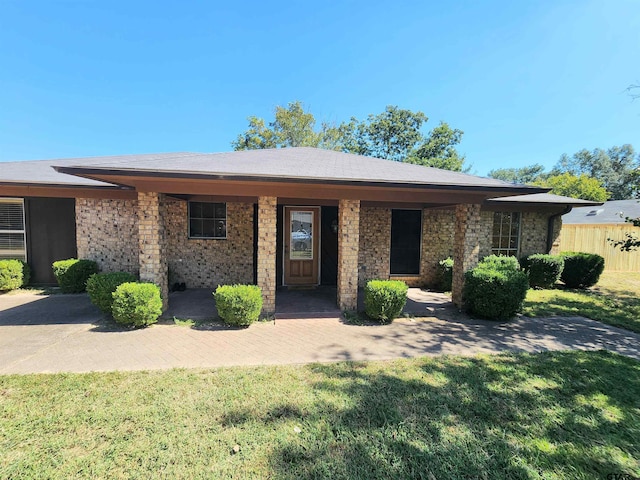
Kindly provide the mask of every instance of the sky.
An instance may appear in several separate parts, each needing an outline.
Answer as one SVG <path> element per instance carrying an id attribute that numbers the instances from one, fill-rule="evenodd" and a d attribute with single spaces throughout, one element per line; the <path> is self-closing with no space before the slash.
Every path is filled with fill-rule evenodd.
<path id="1" fill-rule="evenodd" d="M 231 142 L 247 128 L 248 115 L 272 119 L 274 108 L 300 99 L 319 121 L 338 122 L 382 112 L 388 104 L 425 113 L 429 118 L 424 133 L 442 121 L 465 132 L 459 148 L 475 174 L 486 175 L 490 169 L 542 164 L 551 169 L 561 154 L 630 143 L 640 150 L 640 100 L 633 101 L 625 90 L 631 84 L 640 83 L 640 0 L 555 1 L 341 1 L 311 2 L 125 1 L 0 0 L 0 161 L 184 151 L 215 152 L 232 150 Z"/>

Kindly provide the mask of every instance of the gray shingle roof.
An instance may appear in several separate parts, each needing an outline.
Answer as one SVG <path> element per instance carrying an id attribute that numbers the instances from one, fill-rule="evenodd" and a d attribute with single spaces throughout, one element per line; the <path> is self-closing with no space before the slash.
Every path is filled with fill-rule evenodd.
<path id="1" fill-rule="evenodd" d="M 97 158 L 89 164 L 78 158 L 75 163 L 67 162 L 61 167 L 88 167 L 93 171 L 102 170 L 135 173 L 195 175 L 225 177 L 288 179 L 300 181 L 309 180 L 317 180 L 354 182 L 401 183 L 406 184 L 506 188 L 520 190 L 540 191 L 539 187 L 516 185 L 504 181 L 422 166 L 327 150 L 305 147 L 294 148 L 253 150 L 221 153 L 197 154 L 179 154 L 172 158 L 169 154 L 161 156 L 146 155 L 142 156 L 109 157 L 100 162 Z"/>
<path id="2" fill-rule="evenodd" d="M 545 205 L 569 205 L 578 206 L 582 205 L 587 206 L 592 206 L 601 205 L 603 202 L 596 202 L 557 195 L 546 193 L 536 193 L 538 194 L 533 194 L 518 196 L 501 197 L 487 200 L 487 203 L 521 203 Z"/>
<path id="3" fill-rule="evenodd" d="M 173 153 L 169 154 L 154 154 L 80 158 L 6 162 L 0 162 L 0 183 L 40 184 L 49 185 L 78 186 L 109 186 L 111 184 L 57 172 L 52 166 L 60 166 L 83 165 L 90 166 L 111 161 L 116 161 L 123 164 L 134 165 L 139 161 L 163 160 L 167 161 L 183 156 L 194 155 L 189 153 Z"/>
<path id="4" fill-rule="evenodd" d="M 606 202 L 600 206 L 575 208 L 569 213 L 563 216 L 563 223 L 568 224 L 608 224 L 625 223 L 625 217 L 637 218 L 640 217 L 640 203 L 636 200 L 620 200 L 616 201 L 610 201 Z"/>

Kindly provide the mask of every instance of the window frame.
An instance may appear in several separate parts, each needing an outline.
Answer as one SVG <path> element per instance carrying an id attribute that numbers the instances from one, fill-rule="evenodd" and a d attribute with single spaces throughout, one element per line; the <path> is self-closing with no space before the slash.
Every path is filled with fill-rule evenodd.
<path id="1" fill-rule="evenodd" d="M 493 214 L 493 218 L 491 238 L 491 253 L 495 255 L 514 256 L 519 257 L 521 241 L 522 227 L 522 212 L 516 211 L 495 211 Z M 513 236 L 511 233 L 514 222 L 514 216 L 517 216 L 517 223 L 516 248 L 509 247 Z M 510 217 L 508 228 L 508 235 L 503 234 L 505 222 L 504 221 L 504 216 L 508 214 Z M 498 237 L 494 234 L 496 226 L 496 217 L 500 214 L 500 225 Z M 503 247 L 503 242 L 506 238 L 507 247 Z M 499 241 L 497 247 L 495 244 L 495 240 L 497 237 Z"/>
<path id="2" fill-rule="evenodd" d="M 422 270 L 423 239 L 424 219 L 423 210 L 414 208 L 391 208 L 390 222 L 389 255 L 389 276 L 402 278 L 407 277 L 420 277 Z M 419 230 L 419 247 L 417 265 L 417 273 L 392 273 L 392 250 L 393 246 L 392 242 L 393 236 L 393 211 L 415 211 L 419 212 L 419 221 L 420 225 Z"/>
<path id="3" fill-rule="evenodd" d="M 227 202 L 223 202 L 191 201 L 189 199 L 187 207 L 187 235 L 188 239 L 199 240 L 226 240 L 228 237 L 228 215 Z M 192 218 L 198 220 L 211 220 L 215 221 L 224 220 L 225 230 L 225 236 L 193 236 L 191 230 L 191 224 Z M 214 205 L 213 209 L 214 213 L 213 217 L 201 217 L 193 218 L 191 213 L 192 211 L 192 204 L 207 204 Z M 223 205 L 225 212 L 224 218 L 215 216 L 215 211 L 217 205 Z"/>
<path id="4" fill-rule="evenodd" d="M 1 253 L 6 250 L 0 250 L 0 259 L 12 259 L 17 258 L 27 262 L 28 260 L 26 222 L 26 215 L 25 202 L 24 198 L 12 197 L 0 197 L 0 204 L 20 204 L 22 216 L 22 230 L 8 229 L 0 229 L 0 234 L 22 234 L 23 253 L 22 259 L 15 255 L 5 256 Z"/>

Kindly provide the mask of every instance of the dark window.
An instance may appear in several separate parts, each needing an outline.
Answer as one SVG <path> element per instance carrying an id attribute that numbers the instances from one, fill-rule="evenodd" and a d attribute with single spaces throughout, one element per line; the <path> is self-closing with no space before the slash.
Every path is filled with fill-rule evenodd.
<path id="1" fill-rule="evenodd" d="M 226 212 L 226 203 L 193 202 L 188 202 L 189 228 L 189 238 L 209 238 L 222 239 L 226 238 L 227 225 Z"/>
<path id="2" fill-rule="evenodd" d="M 392 210 L 391 235 L 390 272 L 393 275 L 416 275 L 420 273 L 421 235 L 422 226 L 421 224 L 422 214 L 421 210 Z"/>
<path id="3" fill-rule="evenodd" d="M 514 256 L 518 256 L 520 233 L 520 212 L 495 212 L 494 216 L 492 242 L 492 253 L 497 255 Z"/>

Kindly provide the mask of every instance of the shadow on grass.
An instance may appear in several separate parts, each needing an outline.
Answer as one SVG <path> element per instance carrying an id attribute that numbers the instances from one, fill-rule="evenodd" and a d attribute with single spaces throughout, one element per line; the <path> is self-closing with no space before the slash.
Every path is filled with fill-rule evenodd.
<path id="1" fill-rule="evenodd" d="M 298 436 L 276 445 L 269 461 L 275 478 L 307 479 L 322 478 L 549 478 L 604 478 L 611 473 L 640 474 L 638 438 L 640 427 L 637 400 L 640 389 L 640 364 L 629 359 L 604 352 L 568 352 L 549 354 L 424 360 L 419 368 L 409 369 L 396 362 L 376 369 L 357 363 L 309 366 L 314 382 L 315 399 L 310 407 L 302 409 L 292 404 L 283 404 L 261 413 L 237 411 L 228 413 L 223 420 L 224 425 L 256 422 L 272 429 L 277 422 L 297 421 L 301 427 Z"/>

